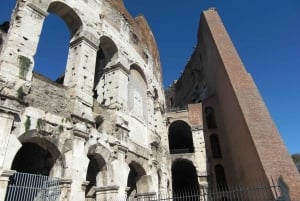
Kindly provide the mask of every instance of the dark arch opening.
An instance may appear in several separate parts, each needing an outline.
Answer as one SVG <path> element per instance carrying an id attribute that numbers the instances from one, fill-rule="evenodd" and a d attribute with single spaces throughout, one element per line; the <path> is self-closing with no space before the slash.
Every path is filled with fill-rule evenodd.
<path id="1" fill-rule="evenodd" d="M 196 170 L 192 162 L 188 160 L 184 159 L 178 159 L 173 162 L 171 172 L 172 170 L 172 180 L 173 194 L 175 198 L 179 196 L 180 194 L 185 196 L 191 198 L 191 200 L 198 200 L 199 190 L 199 185 Z"/>
<path id="2" fill-rule="evenodd" d="M 17 153 L 13 161 L 11 169 L 20 172 L 34 174 L 49 176 L 51 170 L 54 165 L 57 158 L 50 153 L 50 151 L 34 143 L 29 142 L 25 143 L 24 143 L 20 150 Z"/>
<path id="3" fill-rule="evenodd" d="M 97 53 L 95 70 L 94 83 L 94 98 L 97 98 L 97 90 L 96 88 L 104 72 L 104 70 L 106 66 L 113 58 L 116 54 L 118 50 L 116 45 L 115 44 L 109 37 L 105 36 L 104 36 L 100 38 L 100 44 L 99 49 Z"/>
<path id="4" fill-rule="evenodd" d="M 176 121 L 172 123 L 169 128 L 169 135 L 168 133 L 169 141 L 169 146 L 170 152 L 171 154 L 184 153 L 193 153 L 194 151 L 193 140 L 192 135 L 191 128 L 186 122 L 182 121 Z"/>
<path id="5" fill-rule="evenodd" d="M 97 182 L 98 176 L 99 174 L 103 169 L 105 165 L 105 161 L 104 160 L 101 156 L 97 155 L 88 155 L 89 161 L 90 159 L 87 171 L 86 181 L 88 181 L 89 182 L 86 188 L 85 192 L 86 198 L 96 198 L 96 194 L 95 193 L 94 188 L 99 187 L 99 185 Z M 104 180 L 104 178 L 100 178 L 103 180 Z"/>
<path id="6" fill-rule="evenodd" d="M 216 134 L 212 134 L 210 137 L 210 141 L 212 153 L 212 156 L 215 158 L 221 158 L 222 156 L 220 147 L 219 140 L 218 136 Z"/>
<path id="7" fill-rule="evenodd" d="M 216 165 L 215 167 L 215 171 L 217 186 L 219 190 L 227 190 L 228 188 L 227 182 L 225 174 L 225 171 L 222 165 Z"/>
<path id="8" fill-rule="evenodd" d="M 137 163 L 135 162 L 131 162 L 129 165 L 130 170 L 128 175 L 127 184 L 128 189 L 127 193 L 127 197 L 135 197 L 135 196 L 138 192 L 137 186 L 137 182 L 138 182 L 140 178 L 146 174 L 145 170 Z"/>
<path id="9" fill-rule="evenodd" d="M 214 109 L 211 107 L 206 107 L 205 110 L 205 114 L 207 127 L 208 129 L 212 129 L 217 128 L 217 126 L 215 116 Z"/>

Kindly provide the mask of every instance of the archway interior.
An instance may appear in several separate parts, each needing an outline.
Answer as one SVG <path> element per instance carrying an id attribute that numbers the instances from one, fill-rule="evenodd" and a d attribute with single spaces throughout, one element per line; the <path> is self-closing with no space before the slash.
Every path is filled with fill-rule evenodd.
<path id="1" fill-rule="evenodd" d="M 227 182 L 225 174 L 225 171 L 222 165 L 216 165 L 215 168 L 216 180 L 218 189 L 221 190 L 227 190 L 228 188 Z"/>
<path id="2" fill-rule="evenodd" d="M 195 193 L 196 190 L 198 193 L 198 180 L 196 170 L 192 162 L 184 159 L 178 159 L 172 163 L 172 182 L 173 190 L 175 191 L 179 191 L 188 190 L 186 189 L 190 190 L 185 192 L 188 192 Z"/>
<path id="3" fill-rule="evenodd" d="M 33 174 L 49 176 L 51 170 L 54 165 L 55 161 L 55 160 L 49 151 L 38 145 L 34 143 L 24 143 L 20 150 L 17 153 L 13 161 L 11 169 L 20 172 Z"/>
<path id="4" fill-rule="evenodd" d="M 95 68 L 94 85 L 94 98 L 97 98 L 99 91 L 97 91 L 97 86 L 104 72 L 104 70 L 107 64 L 112 61 L 118 50 L 117 47 L 113 41 L 109 38 L 105 36 L 104 36 L 100 38 L 100 44 L 99 49 L 97 53 L 96 64 Z"/>
<path id="5" fill-rule="evenodd" d="M 86 181 L 88 181 L 89 182 L 87 186 L 86 187 L 86 193 L 85 191 L 86 197 L 93 198 L 97 197 L 96 196 L 95 192 L 93 189 L 93 187 L 95 187 L 99 186 L 100 181 L 98 180 L 101 179 L 103 180 L 103 178 L 99 178 L 99 174 L 103 169 L 104 165 L 105 167 L 105 163 L 104 159 L 101 158 L 103 157 L 92 155 L 88 155 L 89 161 L 90 159 L 87 171 Z"/>
<path id="6" fill-rule="evenodd" d="M 136 183 L 138 179 L 138 174 L 135 170 L 132 165 L 129 165 L 130 169 L 128 176 L 127 185 L 128 189 L 127 194 L 128 197 L 134 197 L 134 196 L 137 192 L 137 188 Z"/>
<path id="7" fill-rule="evenodd" d="M 135 197 L 136 193 L 138 193 L 139 189 L 137 184 L 142 176 L 146 175 L 146 173 L 142 166 L 136 162 L 132 161 L 129 165 L 130 170 L 128 175 L 127 184 L 128 191 L 127 192 L 127 197 Z"/>
<path id="8" fill-rule="evenodd" d="M 169 136 L 168 134 L 169 140 L 169 147 L 171 154 L 184 153 L 193 153 L 194 151 L 193 141 L 191 129 L 189 125 L 183 121 L 176 121 L 172 123 L 169 128 Z"/>

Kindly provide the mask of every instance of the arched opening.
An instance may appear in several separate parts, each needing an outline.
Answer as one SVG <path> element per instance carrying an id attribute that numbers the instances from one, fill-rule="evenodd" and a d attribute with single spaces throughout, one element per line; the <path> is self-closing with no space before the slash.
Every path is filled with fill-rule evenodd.
<path id="1" fill-rule="evenodd" d="M 205 113 L 207 128 L 209 129 L 213 129 L 217 128 L 217 126 L 215 116 L 214 109 L 211 107 L 206 107 L 205 109 Z"/>
<path id="2" fill-rule="evenodd" d="M 215 171 L 217 186 L 219 190 L 227 190 L 228 188 L 227 182 L 225 174 L 225 171 L 222 165 L 216 165 L 215 167 Z"/>
<path id="3" fill-rule="evenodd" d="M 9 23 L 7 20 L 6 22 L 5 22 L 1 24 L 0 25 L 0 52 L 1 52 L 3 44 L 5 40 L 7 33 L 9 29 L 10 24 Z"/>
<path id="4" fill-rule="evenodd" d="M 138 192 L 138 183 L 142 176 L 146 175 L 146 173 L 144 169 L 137 163 L 135 162 L 131 162 L 129 165 L 130 170 L 128 175 L 127 184 L 128 191 L 127 192 L 127 197 L 135 197 Z"/>
<path id="5" fill-rule="evenodd" d="M 129 110 L 137 117 L 141 119 L 146 119 L 146 114 L 147 110 L 144 108 L 147 108 L 146 97 L 147 85 L 146 78 L 142 70 L 138 65 L 134 64 L 130 66 L 129 85 L 129 96 L 128 94 L 129 100 Z"/>
<path id="6" fill-rule="evenodd" d="M 31 142 L 25 142 L 27 143 L 23 143 L 23 145 L 17 153 L 13 161 L 11 169 L 20 172 L 34 174 L 48 176 L 52 176 L 55 174 L 52 170 L 52 169 L 55 165 L 57 162 L 58 157 L 59 159 L 58 150 L 49 150 L 49 146 L 42 146 L 38 144 Z M 52 148 L 55 145 L 51 145 Z M 45 142 L 42 143 L 45 144 Z"/>
<path id="7" fill-rule="evenodd" d="M 100 38 L 100 44 L 99 49 L 97 53 L 95 70 L 94 83 L 94 98 L 96 99 L 100 91 L 96 90 L 99 88 L 97 86 L 104 72 L 104 70 L 108 63 L 113 63 L 114 58 L 117 54 L 118 50 L 117 46 L 115 44 L 109 37 L 104 36 Z"/>
<path id="8" fill-rule="evenodd" d="M 34 71 L 46 77 L 51 80 L 63 85 L 65 71 L 68 58 L 70 40 L 77 31 L 81 27 L 82 23 L 80 19 L 72 8 L 60 2 L 54 2 L 50 4 L 48 10 L 49 14 L 46 18 L 44 22 L 42 31 L 38 46 L 36 55 L 34 57 L 35 63 L 34 67 Z"/>
<path id="9" fill-rule="evenodd" d="M 185 122 L 180 120 L 172 123 L 171 124 L 169 128 L 169 134 L 168 132 L 169 142 L 169 146 L 170 152 L 171 154 L 186 153 L 192 153 L 194 152 L 193 139 L 191 129 L 189 125 Z"/>
<path id="10" fill-rule="evenodd" d="M 197 195 L 199 195 L 199 185 L 196 170 L 192 162 L 188 160 L 184 159 L 178 159 L 173 162 L 171 172 L 172 170 L 172 182 L 173 192 L 174 198 L 178 197 L 181 193 L 184 197 L 188 197 L 192 200 L 198 200 Z"/>
<path id="11" fill-rule="evenodd" d="M 50 195 L 55 201 L 59 198 L 60 190 L 59 178 L 56 177 L 62 177 L 63 169 L 61 157 L 60 153 L 55 145 L 46 140 L 41 138 L 37 138 L 33 137 L 28 139 L 24 141 L 22 146 L 17 153 L 12 163 L 11 169 L 17 171 L 17 173 L 14 173 L 10 178 L 5 200 L 44 200 L 49 199 Z M 19 139 L 26 138 L 23 134 Z"/>
<path id="12" fill-rule="evenodd" d="M 213 158 L 221 158 L 222 156 L 220 147 L 219 140 L 218 136 L 216 134 L 212 134 L 210 137 L 210 141 L 212 153 Z"/>
<path id="13" fill-rule="evenodd" d="M 90 159 L 87 171 L 86 181 L 88 181 L 89 182 L 87 186 L 86 185 L 85 196 L 86 198 L 95 199 L 96 197 L 95 188 L 105 184 L 106 183 L 106 179 L 104 174 L 106 166 L 104 165 L 106 164 L 102 156 L 98 155 L 88 155 L 89 161 Z"/>

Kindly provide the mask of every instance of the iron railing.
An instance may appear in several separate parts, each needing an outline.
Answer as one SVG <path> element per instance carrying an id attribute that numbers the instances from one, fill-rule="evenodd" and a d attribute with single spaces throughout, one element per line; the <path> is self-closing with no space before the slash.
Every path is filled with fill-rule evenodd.
<path id="1" fill-rule="evenodd" d="M 59 201 L 60 191 L 61 193 L 59 179 L 47 176 L 24 173 L 20 173 L 18 172 L 13 175 L 10 178 L 9 184 L 7 190 L 5 201 L 22 201 L 20 200 L 29 201 Z"/>
<path id="2" fill-rule="evenodd" d="M 242 185 L 223 188 L 219 188 L 213 189 L 207 187 L 191 188 L 173 190 L 173 192 L 157 193 L 148 193 L 138 194 L 138 193 L 133 196 L 129 197 L 124 196 L 122 197 L 111 199 L 95 199 L 95 201 L 158 201 L 291 201 L 288 197 L 284 196 L 284 192 L 282 192 L 280 185 L 274 183 L 271 185 L 267 184 L 267 185 L 262 184 L 258 184 L 250 186 L 242 186 Z"/>
<path id="3" fill-rule="evenodd" d="M 104 197 L 98 197 L 98 195 L 93 198 L 86 198 L 86 201 L 290 201 L 287 188 L 284 187 L 283 183 L 278 180 L 278 183 L 272 179 L 271 184 L 263 184 L 259 183 L 255 185 L 240 185 L 213 189 L 206 186 L 201 186 L 197 188 L 189 188 L 173 189 L 173 192 L 169 191 L 157 193 L 133 193 L 130 197 L 117 195 L 115 197 L 112 195 L 103 195 L 110 198 L 105 200 Z M 46 176 L 23 173 L 15 173 L 10 179 L 6 194 L 5 201 L 59 201 L 61 192 L 60 179 Z"/>

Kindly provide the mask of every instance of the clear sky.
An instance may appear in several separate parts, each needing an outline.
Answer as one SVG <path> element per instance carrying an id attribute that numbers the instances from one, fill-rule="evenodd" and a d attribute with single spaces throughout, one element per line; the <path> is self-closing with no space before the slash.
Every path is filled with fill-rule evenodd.
<path id="1" fill-rule="evenodd" d="M 231 37 L 248 72 L 252 75 L 271 114 L 287 146 L 290 153 L 300 152 L 300 0 L 254 0 L 250 1 L 232 0 L 188 0 L 184 1 L 176 0 L 124 0 L 126 7 L 133 16 L 143 14 L 148 21 L 158 44 L 163 70 L 164 84 L 166 88 L 174 80 L 178 78 L 193 51 L 193 47 L 196 43 L 196 37 L 201 11 L 211 7 L 216 7 Z M 35 70 L 53 79 L 64 71 L 69 37 L 67 28 L 61 20 L 53 15 L 49 15 L 45 22 L 38 51 L 36 57 Z M 11 10 L 14 6 L 15 0 L 0 0 L 0 23 L 9 19 Z"/>

